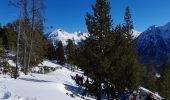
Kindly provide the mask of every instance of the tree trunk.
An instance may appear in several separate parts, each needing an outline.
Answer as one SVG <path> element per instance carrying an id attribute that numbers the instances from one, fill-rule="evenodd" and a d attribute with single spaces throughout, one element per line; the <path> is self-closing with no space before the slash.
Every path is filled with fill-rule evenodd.
<path id="1" fill-rule="evenodd" d="M 25 42 L 24 49 L 24 61 L 23 59 L 24 63 L 23 62 L 24 66 L 24 72 L 26 76 L 28 74 L 28 70 L 26 69 L 28 69 L 26 63 L 27 58 L 26 60 L 27 52 L 27 46 Z"/>
<path id="2" fill-rule="evenodd" d="M 30 32 L 31 36 L 31 41 L 30 46 L 29 53 L 28 57 L 29 55 L 28 59 L 27 70 L 30 65 L 30 63 L 32 52 L 33 42 L 33 38 L 34 28 L 34 24 L 35 10 L 35 0 L 32 0 L 32 20 L 31 33 Z"/>
<path id="3" fill-rule="evenodd" d="M 18 63 L 19 57 L 18 59 L 19 55 L 18 57 L 19 53 L 19 43 L 21 31 L 21 13 L 22 7 L 20 3 L 20 11 L 19 24 L 19 30 L 17 38 L 17 46 L 16 59 L 16 66 L 14 76 L 15 79 L 17 79 L 18 75 Z"/>

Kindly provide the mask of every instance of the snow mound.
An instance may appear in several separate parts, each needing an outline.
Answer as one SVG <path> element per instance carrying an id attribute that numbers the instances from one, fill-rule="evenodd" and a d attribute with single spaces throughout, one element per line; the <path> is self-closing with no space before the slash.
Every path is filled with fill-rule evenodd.
<path id="1" fill-rule="evenodd" d="M 53 67 L 62 67 L 60 65 L 54 64 L 57 62 L 55 61 L 44 60 L 41 64 L 38 64 L 38 66 L 42 66 Z"/>
<path id="2" fill-rule="evenodd" d="M 13 60 L 8 60 L 8 64 L 13 67 L 16 67 L 16 62 L 15 64 Z"/>

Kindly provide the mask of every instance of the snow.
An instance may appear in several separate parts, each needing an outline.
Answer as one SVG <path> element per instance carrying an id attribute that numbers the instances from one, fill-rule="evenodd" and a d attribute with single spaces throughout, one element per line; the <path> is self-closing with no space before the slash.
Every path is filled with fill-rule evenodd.
<path id="1" fill-rule="evenodd" d="M 132 34 L 135 40 L 141 33 L 141 32 L 135 30 L 134 29 Z"/>
<path id="2" fill-rule="evenodd" d="M 145 94 L 149 94 L 150 93 L 154 94 L 155 98 L 157 98 L 157 100 L 162 100 L 163 98 L 157 93 L 155 93 L 143 87 L 139 87 L 140 91 L 141 89 L 143 93 L 144 91 Z"/>
<path id="3" fill-rule="evenodd" d="M 38 64 L 38 66 L 42 66 L 53 67 L 62 67 L 60 65 L 54 64 L 57 62 L 53 61 L 45 60 L 40 64 Z"/>
<path id="4" fill-rule="evenodd" d="M 8 54 L 9 57 L 15 57 L 15 54 L 17 54 L 13 51 L 9 51 Z"/>
<path id="5" fill-rule="evenodd" d="M 16 62 L 15 64 L 13 60 L 8 60 L 8 64 L 13 67 L 17 66 L 16 65 Z"/>
<path id="6" fill-rule="evenodd" d="M 11 76 L 4 75 L 0 75 L 0 100 L 83 100 L 81 97 L 77 96 L 74 98 L 66 94 L 72 94 L 72 92 L 79 94 L 80 92 L 74 81 L 74 80 L 71 79 L 71 75 L 73 76 L 78 72 L 73 72 L 64 67 L 54 63 L 47 60 L 41 63 L 43 63 L 43 65 L 55 67 L 59 67 L 56 71 L 46 74 L 41 74 L 31 73 L 27 75 L 25 75 L 22 73 L 20 73 L 20 75 L 18 79 L 15 79 L 9 77 Z M 73 92 L 71 88 L 75 88 Z M 87 96 L 86 98 L 89 99 L 89 98 Z M 90 98 L 90 100 L 92 100 L 92 98 Z"/>
<path id="7" fill-rule="evenodd" d="M 48 33 L 46 35 L 47 39 L 51 41 L 56 48 L 59 41 L 63 41 L 62 42 L 65 47 L 67 44 L 67 40 L 70 39 L 74 40 L 75 42 L 75 44 L 77 44 L 83 40 L 85 40 L 88 35 L 88 33 L 86 32 L 76 32 L 70 33 L 60 29 L 57 29 L 53 31 L 54 32 Z"/>
<path id="8" fill-rule="evenodd" d="M 81 41 L 87 39 L 85 38 L 89 36 L 88 32 L 76 32 L 70 33 L 65 31 L 61 29 L 57 29 L 53 31 L 53 32 L 45 34 L 45 35 L 47 38 L 47 39 L 51 41 L 56 48 L 59 41 L 63 41 L 62 42 L 65 47 L 67 44 L 67 40 L 70 39 L 74 40 L 76 45 L 81 42 Z M 142 33 L 135 30 L 133 30 L 133 35 L 135 40 L 140 34 Z"/>

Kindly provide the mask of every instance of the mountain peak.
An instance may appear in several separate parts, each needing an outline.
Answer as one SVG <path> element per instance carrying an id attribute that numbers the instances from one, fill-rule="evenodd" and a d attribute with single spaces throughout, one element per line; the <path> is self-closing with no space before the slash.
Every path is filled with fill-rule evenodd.
<path id="1" fill-rule="evenodd" d="M 77 44 L 86 38 L 87 35 L 88 37 L 88 33 L 86 32 L 75 32 L 71 33 L 64 31 L 66 30 L 60 29 L 55 29 L 54 31 L 49 34 L 47 35 L 49 36 L 46 36 L 48 40 L 50 40 L 56 48 L 57 46 L 59 41 L 63 41 L 62 42 L 65 47 L 67 44 L 67 40 L 70 39 L 74 39 L 76 44 Z"/>
<path id="2" fill-rule="evenodd" d="M 170 30 L 170 22 L 167 23 L 167 24 L 161 27 L 162 29 L 166 30 Z"/>
<path id="3" fill-rule="evenodd" d="M 157 28 L 159 26 L 153 25 L 149 27 L 148 30 L 153 30 Z"/>
<path id="4" fill-rule="evenodd" d="M 166 26 L 170 26 L 170 22 L 169 21 L 166 25 Z"/>
<path id="5" fill-rule="evenodd" d="M 135 40 L 141 33 L 141 32 L 134 30 L 133 31 L 133 36 Z"/>
<path id="6" fill-rule="evenodd" d="M 67 40 L 70 39 L 74 39 L 76 44 L 79 44 L 81 41 L 87 39 L 85 38 L 89 36 L 90 35 L 86 32 L 80 32 L 82 31 L 70 33 L 62 29 L 55 29 L 54 31 L 49 33 L 45 34 L 46 38 L 52 42 L 55 47 L 57 47 L 58 42 L 61 41 L 62 41 L 63 45 L 66 46 L 67 44 Z M 139 32 L 135 30 L 133 30 L 133 35 L 135 40 L 138 36 L 139 36 L 141 32 Z"/>

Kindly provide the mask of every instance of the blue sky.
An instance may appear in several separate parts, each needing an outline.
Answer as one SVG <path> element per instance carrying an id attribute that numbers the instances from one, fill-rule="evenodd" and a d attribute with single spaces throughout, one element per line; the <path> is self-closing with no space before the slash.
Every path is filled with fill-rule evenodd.
<path id="1" fill-rule="evenodd" d="M 125 10 L 125 7 L 128 6 L 130 7 L 135 29 L 138 31 L 143 31 L 147 28 L 152 25 L 163 25 L 170 21 L 170 8 L 169 3 L 170 5 L 170 0 L 110 0 L 111 8 L 111 13 L 113 20 L 113 24 L 115 25 L 121 23 L 122 23 Z M 95 0 L 45 0 L 47 8 L 46 11 L 45 15 L 46 19 L 46 24 L 45 22 L 46 27 L 52 26 L 55 28 L 60 28 L 65 30 L 69 32 L 80 31 L 87 31 L 85 23 L 85 18 L 86 12 L 92 12 L 91 7 L 91 5 L 95 3 Z M 0 22 L 2 25 L 6 24 L 6 23 L 14 20 L 18 17 L 16 8 L 8 6 L 8 1 L 10 0 L 1 0 L 0 7 Z M 51 30 L 46 29 L 46 33 L 47 32 Z M 11 0 L 14 1 L 18 1 L 16 0 Z"/>

